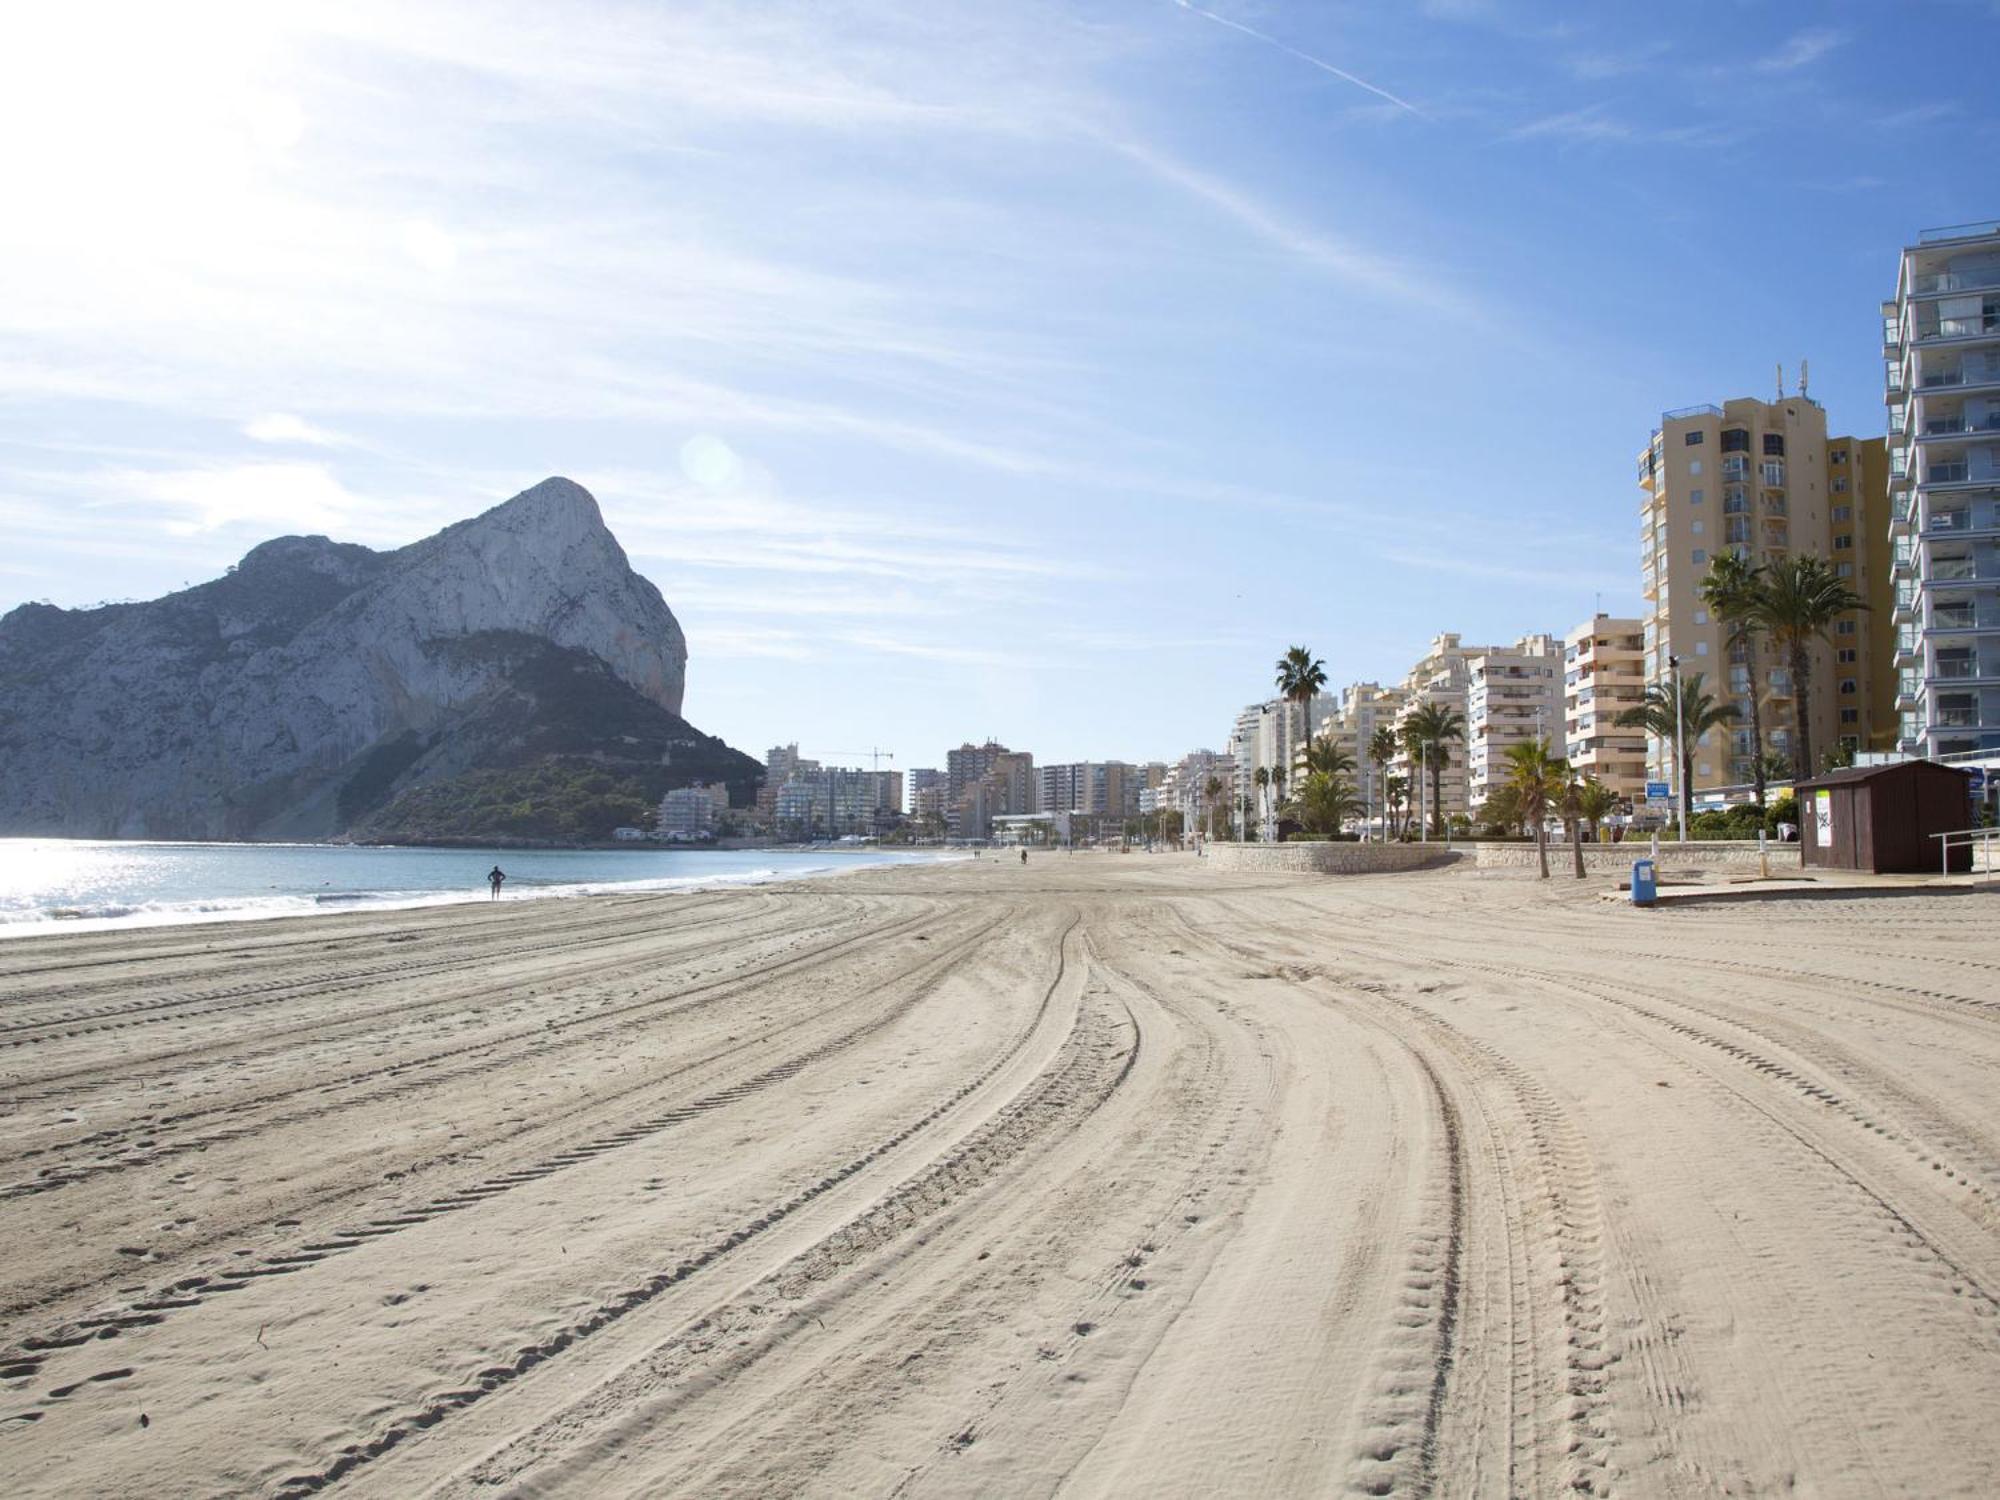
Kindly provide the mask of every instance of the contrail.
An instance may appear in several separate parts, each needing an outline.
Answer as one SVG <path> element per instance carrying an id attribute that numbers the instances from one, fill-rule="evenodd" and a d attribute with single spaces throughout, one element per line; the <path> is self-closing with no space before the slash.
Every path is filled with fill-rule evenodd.
<path id="1" fill-rule="evenodd" d="M 1423 119 L 1431 118 L 1417 106 L 1357 76 L 1249 26 L 1193 4 L 1188 0 L 1172 0 L 1180 8 L 1276 48 L 1310 65 L 1377 96 Z"/>

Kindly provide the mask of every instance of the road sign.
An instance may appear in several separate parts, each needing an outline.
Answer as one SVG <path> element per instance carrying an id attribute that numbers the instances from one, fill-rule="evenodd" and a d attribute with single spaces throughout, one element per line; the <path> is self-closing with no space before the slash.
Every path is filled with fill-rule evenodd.
<path id="1" fill-rule="evenodd" d="M 1667 801 L 1672 800 L 1668 782 L 1663 781 L 1647 781 L 1645 795 L 1648 801 Z"/>

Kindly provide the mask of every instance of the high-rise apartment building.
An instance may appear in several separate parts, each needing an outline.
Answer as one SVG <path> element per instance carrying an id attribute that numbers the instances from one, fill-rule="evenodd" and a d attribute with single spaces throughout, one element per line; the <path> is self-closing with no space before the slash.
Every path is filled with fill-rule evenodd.
<path id="1" fill-rule="evenodd" d="M 1923 231 L 1900 255 L 1895 298 L 1883 304 L 1894 580 L 1891 592 L 1897 747 L 1909 753 L 1932 755 L 2000 748 L 2000 221 Z"/>
<path id="2" fill-rule="evenodd" d="M 1596 779 L 1625 800 L 1642 800 L 1646 775 L 1646 737 L 1642 728 L 1621 728 L 1615 723 L 1620 712 L 1643 705 L 1646 684 L 1644 624 L 1637 618 L 1616 618 L 1600 614 L 1569 631 L 1564 639 L 1563 724 L 1560 751 L 1578 773 Z"/>
<path id="3" fill-rule="evenodd" d="M 761 815 L 767 822 L 775 816 L 779 791 L 796 773 L 818 770 L 819 762 L 801 757 L 796 742 L 787 745 L 771 747 L 767 752 L 765 764 L 766 771 L 758 791 L 757 804 Z"/>
<path id="4" fill-rule="evenodd" d="M 1493 792 L 1506 783 L 1510 773 L 1509 752 L 1517 745 L 1546 740 L 1553 746 L 1561 740 L 1563 702 L 1560 648 L 1551 634 L 1526 635 L 1510 647 L 1489 647 L 1466 655 L 1465 736 L 1466 807 L 1475 814 Z"/>
<path id="5" fill-rule="evenodd" d="M 1432 784 L 1425 758 L 1400 743 L 1411 715 L 1424 704 L 1434 703 L 1464 715 L 1470 678 L 1469 659 L 1489 648 L 1464 645 L 1458 633 L 1444 633 L 1436 636 L 1423 657 L 1411 668 L 1400 688 L 1401 702 L 1395 721 L 1400 749 L 1390 772 L 1406 782 L 1413 819 L 1420 810 L 1435 823 L 1428 801 Z M 1465 743 L 1448 747 L 1448 758 L 1439 777 L 1437 810 L 1444 817 L 1468 813 Z"/>
<path id="6" fill-rule="evenodd" d="M 1824 409 L 1803 394 L 1767 402 L 1748 398 L 1666 412 L 1638 461 L 1641 506 L 1644 675 L 1648 683 L 1666 684 L 1673 656 L 1683 677 L 1702 674 L 1704 691 L 1739 710 L 1735 727 L 1704 734 L 1693 746 L 1693 791 L 1748 787 L 1759 748 L 1751 730 L 1751 695 L 1760 697 L 1765 751 L 1792 758 L 1795 691 L 1788 665 L 1767 644 L 1757 650 L 1754 684 L 1748 650 L 1734 646 L 1700 599 L 1700 586 L 1712 558 L 1727 550 L 1766 565 L 1803 552 L 1822 555 L 1865 600 L 1872 574 L 1888 566 L 1887 536 L 1867 530 L 1867 517 L 1879 511 L 1880 441 L 1827 436 Z M 1860 611 L 1836 621 L 1832 643 L 1813 646 L 1812 738 L 1822 751 L 1844 740 L 1865 748 L 1871 715 L 1870 622 Z M 1648 736 L 1647 775 L 1652 780 L 1674 781 L 1672 739 Z"/>
<path id="7" fill-rule="evenodd" d="M 1141 768 L 1120 761 L 1054 763 L 1036 768 L 1036 812 L 1065 812 L 1120 819 L 1138 814 L 1138 793 L 1145 780 Z"/>
<path id="8" fill-rule="evenodd" d="M 1320 721 L 1316 734 L 1335 739 L 1344 753 L 1353 760 L 1355 781 L 1364 811 L 1364 822 L 1377 826 L 1384 817 L 1384 769 L 1372 761 L 1369 748 L 1376 732 L 1385 728 L 1393 732 L 1405 696 L 1401 687 L 1384 688 L 1373 682 L 1351 684 L 1339 695 L 1338 710 Z"/>

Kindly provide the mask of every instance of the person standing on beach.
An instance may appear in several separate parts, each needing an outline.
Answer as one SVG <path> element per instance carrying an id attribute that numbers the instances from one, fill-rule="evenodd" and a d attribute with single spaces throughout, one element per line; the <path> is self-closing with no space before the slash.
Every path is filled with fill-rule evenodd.
<path id="1" fill-rule="evenodd" d="M 502 885 L 507 877 L 500 867 L 496 864 L 490 872 L 487 878 L 491 889 L 491 898 L 496 900 Z"/>

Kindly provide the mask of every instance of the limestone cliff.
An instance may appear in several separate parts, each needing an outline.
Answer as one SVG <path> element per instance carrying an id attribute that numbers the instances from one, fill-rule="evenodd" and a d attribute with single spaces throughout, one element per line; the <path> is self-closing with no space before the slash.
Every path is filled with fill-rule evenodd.
<path id="1" fill-rule="evenodd" d="M 30 603 L 0 618 L 0 833 L 153 838 L 321 837 L 343 831 L 416 785 L 549 755 L 578 755 L 656 769 L 649 783 L 713 776 L 747 785 L 754 764 L 680 721 L 687 644 L 658 589 L 634 572 L 587 490 L 555 477 L 485 513 L 400 550 L 382 553 L 320 537 L 285 537 L 256 546 L 226 577 L 155 601 L 71 611 Z"/>

